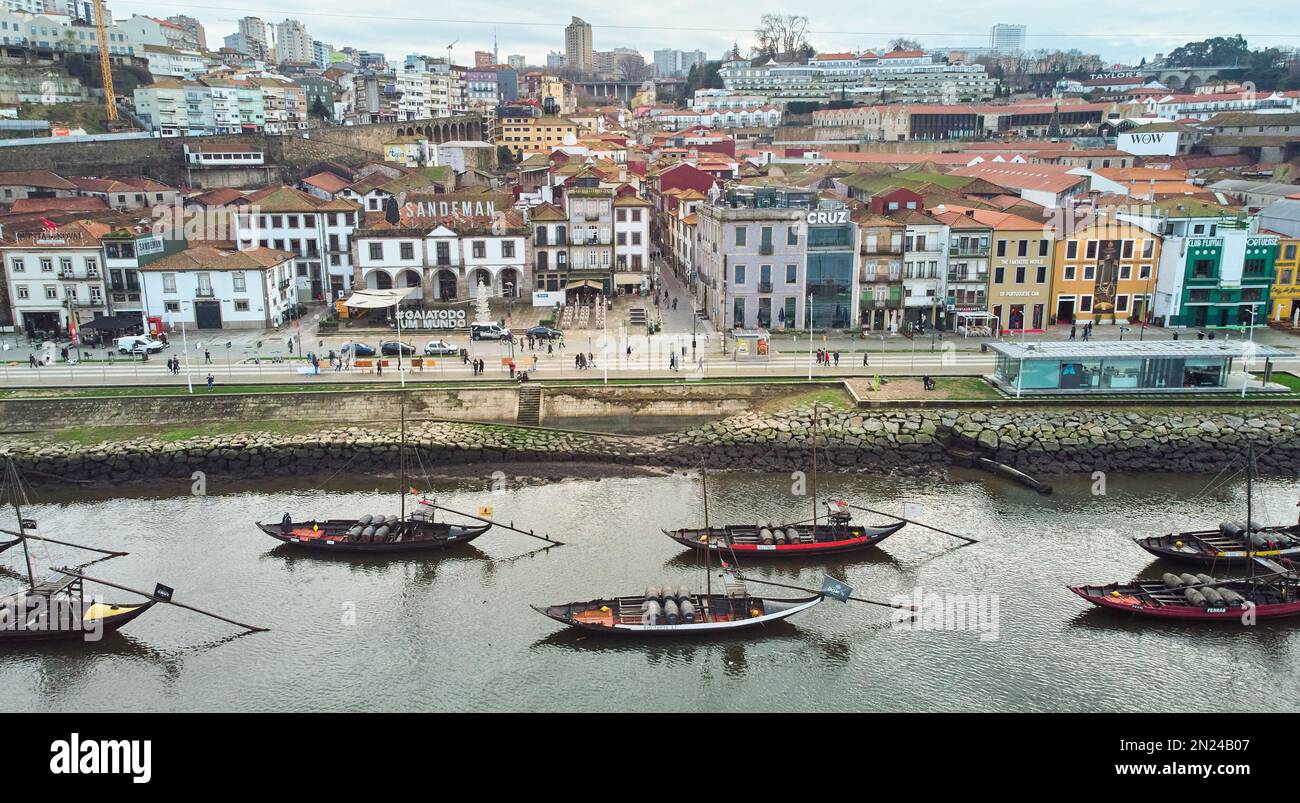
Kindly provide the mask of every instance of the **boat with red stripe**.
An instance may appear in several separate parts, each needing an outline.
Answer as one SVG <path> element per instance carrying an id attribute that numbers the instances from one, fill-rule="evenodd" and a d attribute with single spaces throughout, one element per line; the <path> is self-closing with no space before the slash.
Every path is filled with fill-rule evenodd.
<path id="1" fill-rule="evenodd" d="M 900 520 L 880 526 L 866 526 L 852 523 L 848 504 L 843 500 L 831 500 L 826 503 L 828 508 L 827 523 L 758 524 L 664 530 L 665 535 L 682 545 L 698 551 L 715 551 L 741 553 L 755 557 L 800 557 L 844 553 L 868 548 L 879 543 L 905 526 L 906 521 Z"/>

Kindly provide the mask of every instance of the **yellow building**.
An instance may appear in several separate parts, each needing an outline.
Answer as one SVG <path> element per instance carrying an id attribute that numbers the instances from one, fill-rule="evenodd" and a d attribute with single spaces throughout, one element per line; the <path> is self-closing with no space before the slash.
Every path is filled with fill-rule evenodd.
<path id="1" fill-rule="evenodd" d="M 1156 285 L 1161 243 L 1159 236 L 1136 225 L 1110 219 L 1083 222 L 1056 240 L 1052 287 L 1052 319 L 1055 324 L 1122 323 L 1149 318 Z"/>
<path id="2" fill-rule="evenodd" d="M 499 119 L 497 144 L 506 146 L 518 160 L 536 154 L 547 154 L 564 144 L 567 137 L 570 144 L 576 142 L 578 126 L 570 120 L 560 117 L 509 117 Z"/>
<path id="3" fill-rule="evenodd" d="M 1012 214 L 986 210 L 972 210 L 971 214 L 979 221 L 991 225 L 993 237 L 990 260 L 988 310 L 997 320 L 998 329 L 1003 332 L 1043 332 L 1053 312 L 1051 307 L 1054 252 L 1053 232 L 1040 221 L 1035 221 Z"/>
<path id="4" fill-rule="evenodd" d="M 1271 290 L 1272 309 L 1269 320 L 1290 321 L 1293 326 L 1300 323 L 1300 238 L 1287 237 L 1281 236 L 1278 254 L 1275 265 L 1274 283 Z"/>

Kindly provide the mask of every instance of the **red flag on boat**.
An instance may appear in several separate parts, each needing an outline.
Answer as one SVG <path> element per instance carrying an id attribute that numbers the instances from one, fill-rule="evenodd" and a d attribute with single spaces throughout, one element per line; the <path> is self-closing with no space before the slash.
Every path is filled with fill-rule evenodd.
<path id="1" fill-rule="evenodd" d="M 52 231 L 57 229 L 57 224 L 47 218 L 41 218 L 41 223 L 43 228 L 47 231 Z"/>

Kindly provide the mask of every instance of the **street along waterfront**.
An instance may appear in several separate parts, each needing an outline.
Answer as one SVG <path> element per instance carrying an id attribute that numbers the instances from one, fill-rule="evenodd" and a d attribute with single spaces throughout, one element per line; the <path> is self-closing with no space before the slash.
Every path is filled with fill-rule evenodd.
<path id="1" fill-rule="evenodd" d="M 699 476 L 617 467 L 522 467 L 543 476 L 521 477 L 505 464 L 503 476 L 479 465 L 420 488 L 450 508 L 471 511 L 490 504 L 495 519 L 549 533 L 567 545 L 537 553 L 535 540 L 496 528 L 467 547 L 420 559 L 326 559 L 275 544 L 252 525 L 298 509 L 336 516 L 394 512 L 393 478 L 356 475 L 250 482 L 211 479 L 197 496 L 190 481 L 112 488 L 41 485 L 23 515 L 39 520 L 41 532 L 131 552 L 89 570 L 137 588 L 166 582 L 181 599 L 223 598 L 271 633 L 231 637 L 229 628 L 187 615 L 144 617 L 107 642 L 0 653 L 0 707 L 9 711 L 184 710 L 848 710 L 929 711 L 1276 710 L 1278 701 L 1300 699 L 1300 681 L 1290 669 L 1300 648 L 1300 625 L 1283 621 L 1246 628 L 1164 624 L 1146 627 L 1089 607 L 1064 589 L 1067 584 L 1146 576 L 1167 570 L 1129 540 L 1131 536 L 1213 526 L 1244 511 L 1244 480 L 1216 484 L 1214 475 L 1108 474 L 1102 488 L 1089 473 L 1055 478 L 1051 496 L 957 468 L 900 478 L 823 473 L 817 492 L 903 515 L 908 502 L 922 507 L 918 518 L 980 538 L 978 545 L 956 548 L 952 538 L 908 526 L 877 547 L 844 559 L 744 566 L 750 576 L 793 585 L 818 586 L 824 570 L 872 599 L 967 599 L 980 614 L 956 629 L 922 617 L 911 627 L 896 626 L 888 610 L 828 602 L 756 640 L 611 642 L 566 631 L 527 608 L 531 604 L 594 598 L 657 585 L 702 585 L 697 559 L 659 531 L 703 523 Z M 812 500 L 797 494 L 791 474 L 709 472 L 709 512 L 713 522 L 808 518 Z M 1256 484 L 1255 522 L 1294 522 L 1294 482 L 1265 476 Z M 86 560 L 83 554 L 37 545 L 32 559 L 40 568 Z M 4 591 L 20 586 L 21 559 L 12 550 L 2 557 Z"/>

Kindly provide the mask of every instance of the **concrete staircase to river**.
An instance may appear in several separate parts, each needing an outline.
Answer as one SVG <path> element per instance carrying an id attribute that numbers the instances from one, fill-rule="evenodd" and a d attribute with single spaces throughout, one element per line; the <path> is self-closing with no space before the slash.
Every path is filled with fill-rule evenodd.
<path id="1" fill-rule="evenodd" d="M 540 410 L 542 389 L 539 383 L 528 382 L 520 385 L 518 390 L 516 424 L 527 426 L 538 426 L 540 422 Z"/>

